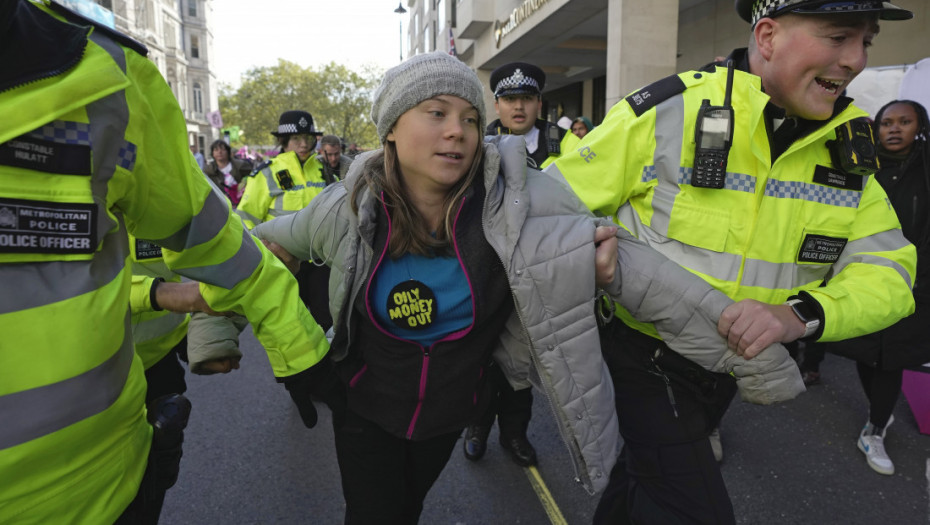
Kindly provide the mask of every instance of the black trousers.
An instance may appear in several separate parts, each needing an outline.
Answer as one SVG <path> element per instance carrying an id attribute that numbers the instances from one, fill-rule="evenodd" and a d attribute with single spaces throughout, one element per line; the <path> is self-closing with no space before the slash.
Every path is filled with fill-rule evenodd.
<path id="1" fill-rule="evenodd" d="M 154 525 L 158 523 L 167 490 L 174 484 L 180 464 L 180 445 L 176 449 L 168 452 L 151 449 L 149 455 L 145 472 L 136 496 L 117 521 L 115 525 Z M 184 378 L 184 367 L 179 361 L 179 357 L 186 357 L 187 342 L 185 338 L 164 357 L 145 371 L 147 384 L 146 403 L 163 396 L 173 394 L 183 394 L 186 390 L 186 382 Z"/>
<path id="2" fill-rule="evenodd" d="M 611 473 L 609 482 L 596 509 L 593 522 L 597 525 L 636 524 L 735 524 L 732 506 L 721 474 L 712 452 L 707 436 L 714 425 L 701 402 L 687 390 L 671 385 L 673 396 L 669 395 L 664 378 L 647 365 L 648 358 L 661 342 L 626 327 L 622 322 L 616 320 L 601 331 L 602 350 L 613 380 L 616 404 L 624 446 L 621 457 Z"/>
<path id="3" fill-rule="evenodd" d="M 868 398 L 870 411 L 869 416 L 870 421 L 875 427 L 884 428 L 887 424 L 893 412 L 900 393 L 903 380 L 903 369 L 885 370 L 862 363 L 856 362 L 857 372 L 864 392 Z"/>
<path id="4" fill-rule="evenodd" d="M 437 479 L 448 461 L 462 430 L 420 441 L 411 441 L 391 435 L 375 424 L 349 410 L 334 412 L 333 419 L 336 450 L 346 507 L 345 525 L 414 525 L 418 523 L 426 495 Z"/>
<path id="5" fill-rule="evenodd" d="M 531 417 L 533 400 L 531 388 L 515 390 L 511 387 L 504 374 L 498 366 L 493 365 L 489 367 L 489 379 L 492 389 L 491 398 L 487 408 L 480 418 L 477 424 L 486 429 L 490 429 L 496 418 L 499 426 L 500 440 L 505 441 L 514 437 L 525 437 Z"/>

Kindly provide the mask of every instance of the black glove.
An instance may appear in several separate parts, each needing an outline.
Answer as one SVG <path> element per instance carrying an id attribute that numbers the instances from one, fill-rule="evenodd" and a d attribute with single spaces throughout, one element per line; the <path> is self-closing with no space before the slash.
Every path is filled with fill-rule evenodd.
<path id="1" fill-rule="evenodd" d="M 318 418 L 317 412 L 312 400 L 312 396 L 316 396 L 323 400 L 332 410 L 336 410 L 336 405 L 344 406 L 345 395 L 341 386 L 341 382 L 335 374 L 333 362 L 327 356 L 315 365 L 297 374 L 282 379 L 284 384 L 297 408 L 306 427 L 311 429 L 316 425 Z"/>

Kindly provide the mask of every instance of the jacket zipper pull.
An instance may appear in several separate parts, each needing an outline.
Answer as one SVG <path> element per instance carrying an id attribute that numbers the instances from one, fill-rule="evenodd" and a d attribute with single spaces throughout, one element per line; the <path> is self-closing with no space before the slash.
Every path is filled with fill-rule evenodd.
<path id="1" fill-rule="evenodd" d="M 656 358 L 662 354 L 661 348 L 656 350 L 655 355 L 650 358 L 654 367 L 659 373 L 665 383 L 668 398 L 675 418 L 679 418 L 679 414 L 677 408 L 677 403 L 672 390 L 668 376 L 664 372 L 656 362 Z"/>

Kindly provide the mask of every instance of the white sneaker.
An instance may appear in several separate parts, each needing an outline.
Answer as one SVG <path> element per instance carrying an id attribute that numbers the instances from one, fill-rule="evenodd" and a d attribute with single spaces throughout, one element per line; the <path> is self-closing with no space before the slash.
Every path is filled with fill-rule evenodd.
<path id="1" fill-rule="evenodd" d="M 857 444 L 858 448 L 866 455 L 868 465 L 875 471 L 884 475 L 894 475 L 894 465 L 886 453 L 883 442 L 883 435 L 867 435 L 865 431 L 869 429 L 870 425 L 867 425 L 860 435 Z"/>
<path id="2" fill-rule="evenodd" d="M 719 426 L 712 431 L 708 437 L 715 459 L 718 463 L 723 461 L 723 453 L 721 440 L 720 435 Z"/>

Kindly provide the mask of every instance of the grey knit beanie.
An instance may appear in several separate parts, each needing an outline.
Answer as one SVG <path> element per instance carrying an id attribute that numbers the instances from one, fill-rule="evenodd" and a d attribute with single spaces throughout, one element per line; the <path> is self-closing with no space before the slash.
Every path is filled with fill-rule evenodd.
<path id="1" fill-rule="evenodd" d="M 405 112 L 423 101 L 438 95 L 452 95 L 457 96 L 469 102 L 479 111 L 479 132 L 483 133 L 486 120 L 486 112 L 483 93 L 483 86 L 474 72 L 460 60 L 442 51 L 435 51 L 430 53 L 416 55 L 387 71 L 380 85 L 375 92 L 371 112 L 371 117 L 377 128 L 378 135 L 382 145 L 398 118 Z"/>

